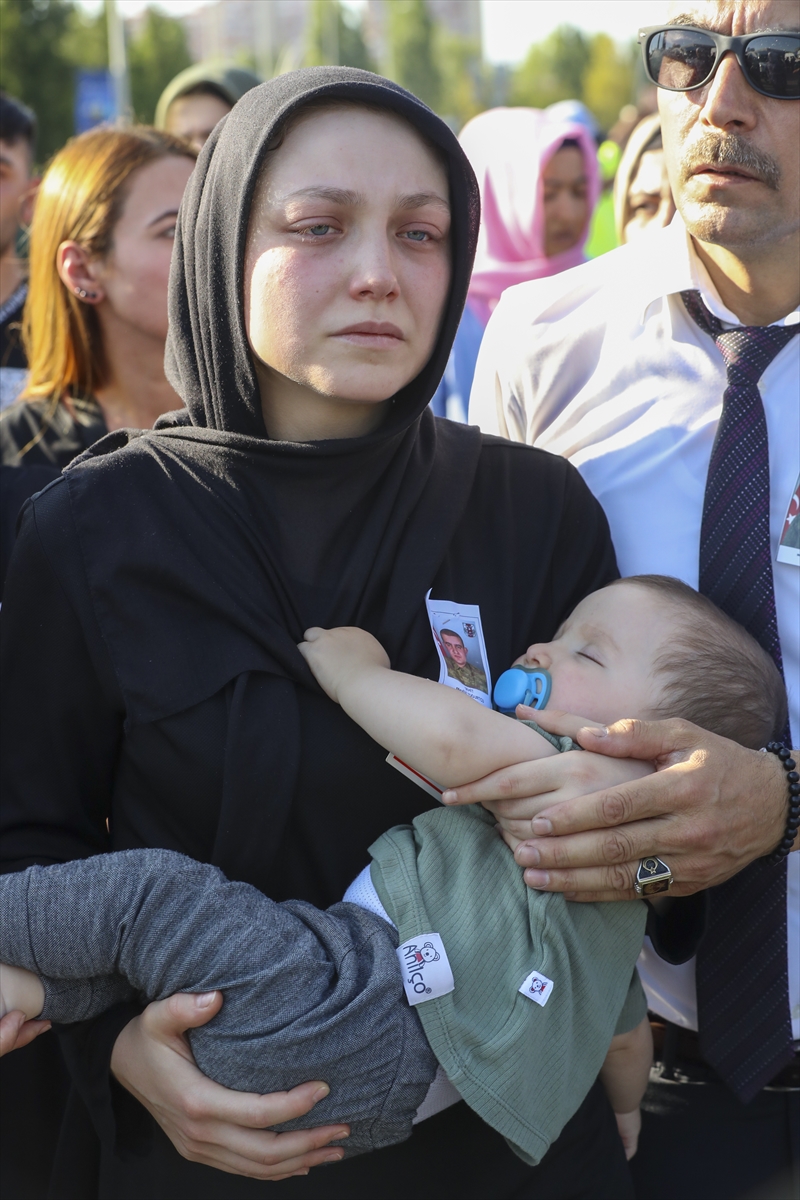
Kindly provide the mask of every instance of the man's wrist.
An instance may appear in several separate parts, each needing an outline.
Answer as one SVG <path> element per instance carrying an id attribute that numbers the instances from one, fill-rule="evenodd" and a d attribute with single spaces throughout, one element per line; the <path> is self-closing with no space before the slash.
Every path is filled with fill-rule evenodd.
<path id="1" fill-rule="evenodd" d="M 800 847 L 800 774 L 797 769 L 797 764 L 800 759 L 799 752 L 772 740 L 765 749 L 765 757 L 772 760 L 780 775 L 780 786 L 783 794 L 782 815 L 782 826 L 777 844 L 766 857 L 768 862 L 777 863 Z"/>

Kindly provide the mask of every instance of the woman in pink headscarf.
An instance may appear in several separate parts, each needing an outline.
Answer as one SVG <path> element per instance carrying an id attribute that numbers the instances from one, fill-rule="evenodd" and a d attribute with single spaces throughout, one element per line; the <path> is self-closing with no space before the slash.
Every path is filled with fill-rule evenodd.
<path id="1" fill-rule="evenodd" d="M 466 307 L 444 378 L 432 402 L 436 413 L 465 421 L 472 378 L 483 331 L 504 290 L 515 284 L 558 273 L 586 261 L 584 249 L 600 187 L 595 141 L 584 125 L 574 121 L 564 122 L 546 112 L 525 108 L 497 108 L 478 115 L 465 126 L 459 139 L 475 170 L 481 193 L 482 213 L 478 246 Z"/>

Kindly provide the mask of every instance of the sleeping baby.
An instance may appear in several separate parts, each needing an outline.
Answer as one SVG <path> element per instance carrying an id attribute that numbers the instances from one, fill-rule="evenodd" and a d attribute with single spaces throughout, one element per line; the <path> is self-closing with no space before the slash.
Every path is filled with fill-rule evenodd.
<path id="1" fill-rule="evenodd" d="M 600 1075 L 628 1155 L 636 1150 L 639 1102 L 646 1086 L 651 1053 L 644 998 L 635 969 L 647 915 L 645 903 L 570 904 L 559 894 L 531 891 L 483 807 L 436 808 L 381 836 L 370 848 L 371 862 L 338 904 L 323 912 L 299 900 L 276 904 L 250 885 L 227 881 L 218 869 L 165 850 L 132 850 L 0 877 L 0 1009 L 65 1023 L 88 1019 L 123 999 L 159 1000 L 177 991 L 223 991 L 224 1007 L 210 1023 L 188 1033 L 199 1068 L 224 1086 L 261 1093 L 282 1090 L 310 1078 L 326 1080 L 331 1094 L 314 1109 L 313 1124 L 349 1123 L 348 1155 L 408 1138 L 414 1123 L 461 1097 L 529 1163 L 538 1163 Z M 686 585 L 662 576 L 640 576 L 618 581 L 582 600 L 551 642 L 530 647 L 517 664 L 547 681 L 548 706 L 605 725 L 625 717 L 681 717 L 755 749 L 782 731 L 787 706 L 781 676 L 769 657 L 745 631 Z M 392 671 L 383 647 L 365 630 L 308 630 L 299 648 L 321 686 L 375 741 L 446 790 L 510 765 L 581 748 L 538 729 L 532 708 L 518 707 L 515 720 L 439 683 Z"/>

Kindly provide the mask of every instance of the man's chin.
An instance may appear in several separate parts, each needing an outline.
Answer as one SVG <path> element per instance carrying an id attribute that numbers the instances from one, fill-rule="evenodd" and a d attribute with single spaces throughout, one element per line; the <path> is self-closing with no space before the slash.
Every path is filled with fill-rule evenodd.
<path id="1" fill-rule="evenodd" d="M 688 202 L 681 205 L 680 214 L 689 233 L 697 240 L 734 249 L 757 245 L 774 240 L 777 231 L 774 216 L 767 207 L 743 206 L 720 199 Z"/>

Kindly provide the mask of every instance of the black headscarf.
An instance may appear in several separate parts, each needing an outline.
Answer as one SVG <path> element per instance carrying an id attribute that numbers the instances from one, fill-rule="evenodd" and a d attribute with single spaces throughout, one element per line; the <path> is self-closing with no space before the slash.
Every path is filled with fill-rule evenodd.
<path id="1" fill-rule="evenodd" d="M 385 645 L 395 668 L 414 671 L 431 656 L 423 598 L 447 550 L 468 499 L 481 451 L 479 431 L 435 420 L 427 406 L 442 375 L 465 301 L 479 222 L 478 190 L 473 173 L 453 133 L 424 104 L 395 84 L 359 69 L 326 67 L 297 71 L 250 90 L 217 127 L 201 154 L 181 206 L 171 281 L 167 372 L 188 411 L 154 432 L 110 434 L 67 472 L 70 497 L 97 619 L 123 695 L 128 724 L 152 721 L 188 709 L 236 680 L 229 716 L 223 807 L 215 859 L 241 878 L 263 878 L 264 841 L 254 835 L 248 851 L 241 821 L 259 807 L 273 846 L 291 802 L 302 750 L 298 695 L 318 689 L 295 645 L 308 625 L 354 624 L 370 630 Z M 382 107 L 404 118 L 443 153 L 448 165 L 452 222 L 452 281 L 438 337 L 430 358 L 416 378 L 397 393 L 380 428 L 366 437 L 299 444 L 269 440 L 263 423 L 258 387 L 245 331 L 243 270 L 249 210 L 265 152 L 286 118 L 311 99 L 347 100 Z M 264 780 L 270 780 L 269 811 L 264 815 Z"/>

